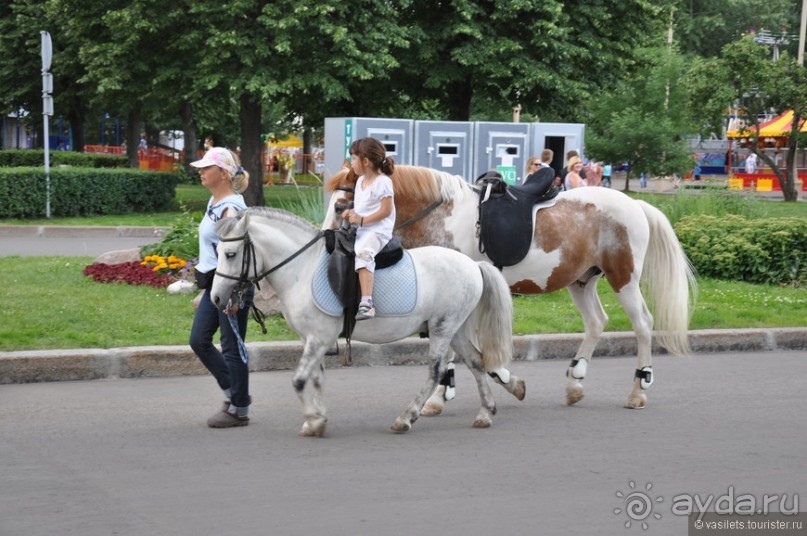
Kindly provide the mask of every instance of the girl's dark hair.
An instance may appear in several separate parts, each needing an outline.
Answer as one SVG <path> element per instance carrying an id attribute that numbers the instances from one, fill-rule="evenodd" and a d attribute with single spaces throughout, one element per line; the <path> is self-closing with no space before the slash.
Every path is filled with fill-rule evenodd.
<path id="1" fill-rule="evenodd" d="M 379 170 L 389 177 L 393 174 L 395 165 L 394 160 L 386 155 L 386 150 L 383 144 L 377 139 L 370 137 L 366 137 L 354 141 L 351 145 L 349 151 L 351 155 L 355 155 L 361 158 L 368 158 L 374 169 Z"/>

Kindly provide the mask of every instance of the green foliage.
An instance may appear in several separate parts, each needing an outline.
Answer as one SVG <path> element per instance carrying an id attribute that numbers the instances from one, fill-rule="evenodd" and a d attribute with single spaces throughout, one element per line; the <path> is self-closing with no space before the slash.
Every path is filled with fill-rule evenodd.
<path id="1" fill-rule="evenodd" d="M 91 154 L 68 151 L 49 151 L 50 168 L 61 166 L 96 168 L 128 168 L 128 162 L 125 156 Z M 0 150 L 0 167 L 31 167 L 44 166 L 44 150 L 38 149 L 27 149 L 25 150 Z"/>
<path id="2" fill-rule="evenodd" d="M 183 206 L 183 212 L 175 221 L 159 243 L 149 247 L 142 248 L 141 252 L 143 256 L 154 255 L 166 256 L 173 255 L 189 260 L 197 260 L 199 255 L 198 232 L 198 226 L 203 216 L 201 212 L 190 212 Z"/>
<path id="3" fill-rule="evenodd" d="M 764 217 L 768 214 L 771 203 L 755 198 L 751 192 L 743 193 L 727 191 L 724 187 L 706 187 L 694 195 L 682 188 L 674 195 L 654 196 L 652 203 L 664 213 L 673 225 L 686 216 L 699 215 L 709 215 L 719 217 L 732 214 L 742 216 L 750 219 Z"/>
<path id="4" fill-rule="evenodd" d="M 100 214 L 120 214 L 166 210 L 172 206 L 175 193 L 176 179 L 173 173 L 162 173 L 125 169 L 57 168 L 50 171 L 50 203 L 52 216 L 90 216 Z M 0 206 L 0 218 L 28 218 L 45 216 L 46 211 L 47 179 L 43 168 L 0 168 L 0 199 L 5 200 Z"/>
<path id="5" fill-rule="evenodd" d="M 643 172 L 658 175 L 682 174 L 692 166 L 691 151 L 684 138 L 693 129 L 686 111 L 685 72 L 683 57 L 665 47 L 643 50 L 640 55 L 650 67 L 639 76 L 624 80 L 610 91 L 604 92 L 595 97 L 590 107 L 591 111 L 587 121 L 586 144 L 586 156 L 611 163 L 628 162 L 631 176 Z"/>
<path id="6" fill-rule="evenodd" d="M 4 307 L 0 308 L 0 351 L 82 348 L 102 348 L 155 345 L 186 345 L 194 314 L 190 296 L 169 294 L 162 289 L 124 284 L 100 284 L 81 273 L 92 257 L 11 257 L 4 267 Z M 807 298 L 801 288 L 755 285 L 746 283 L 700 279 L 699 284 L 699 299 L 690 327 L 696 330 L 759 327 L 791 327 L 807 325 Z M 543 296 L 514 297 L 515 317 L 514 334 L 581 332 L 583 328 L 580 317 L 567 292 L 557 292 Z M 262 335 L 257 325 L 250 321 L 247 342 L 299 340 L 280 315 L 267 317 L 268 335 Z M 610 318 L 607 331 L 630 331 L 630 322 L 609 286 L 602 280 L 599 286 L 603 305 Z"/>
<path id="7" fill-rule="evenodd" d="M 762 219 L 750 220 L 742 216 L 730 215 L 721 216 L 701 215 L 682 218 L 674 228 L 687 254 L 700 276 L 753 283 L 803 285 L 807 282 L 807 218 Z"/>

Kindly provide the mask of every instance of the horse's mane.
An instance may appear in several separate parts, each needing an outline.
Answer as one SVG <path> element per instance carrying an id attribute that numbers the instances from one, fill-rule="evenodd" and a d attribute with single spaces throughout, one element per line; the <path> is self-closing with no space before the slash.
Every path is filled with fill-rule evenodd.
<path id="1" fill-rule="evenodd" d="M 247 215 L 266 218 L 287 223 L 305 231 L 314 232 L 318 230 L 314 225 L 302 218 L 294 214 L 284 210 L 268 207 L 251 207 L 246 210 L 240 212 L 234 217 L 224 218 L 217 223 L 215 228 L 216 234 L 220 237 L 226 236 L 238 223 L 241 219 Z"/>
<path id="2" fill-rule="evenodd" d="M 471 191 L 470 187 L 466 184 L 462 177 L 422 166 L 396 165 L 392 177 L 392 181 L 396 198 L 425 203 L 431 203 L 440 199 L 446 200 L 455 199 L 461 199 Z M 326 191 L 332 191 L 342 184 L 350 170 L 343 169 L 328 180 L 326 186 Z"/>

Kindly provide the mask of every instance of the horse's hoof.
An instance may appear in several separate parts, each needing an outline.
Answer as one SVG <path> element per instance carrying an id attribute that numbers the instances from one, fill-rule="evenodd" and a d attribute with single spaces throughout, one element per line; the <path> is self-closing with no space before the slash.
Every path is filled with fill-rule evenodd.
<path id="1" fill-rule="evenodd" d="M 411 430 L 411 423 L 399 420 L 396 420 L 391 427 L 391 431 L 398 433 L 405 433 Z"/>
<path id="2" fill-rule="evenodd" d="M 444 408 L 444 404 L 439 403 L 435 402 L 427 402 L 422 409 L 420 413 L 421 416 L 436 416 L 442 414 Z"/>
<path id="3" fill-rule="evenodd" d="M 566 389 L 566 401 L 567 405 L 573 405 L 578 402 L 584 398 L 584 394 L 582 384 L 578 382 L 574 384 L 567 384 Z"/>
<path id="4" fill-rule="evenodd" d="M 641 395 L 628 397 L 629 398 L 625 404 L 624 407 L 628 409 L 644 409 L 646 406 L 647 399 L 646 395 L 642 394 Z"/>
<path id="5" fill-rule="evenodd" d="M 510 380 L 514 382 L 515 386 L 512 392 L 516 399 L 520 401 L 524 400 L 526 393 L 526 386 L 524 380 L 519 377 L 514 376 L 512 380 Z"/>
<path id="6" fill-rule="evenodd" d="M 492 425 L 492 420 L 488 418 L 478 418 L 473 422 L 473 427 L 479 429 L 483 429 L 490 428 Z"/>
<path id="7" fill-rule="evenodd" d="M 326 431 L 326 427 L 327 419 L 316 419 L 317 423 L 313 425 L 309 424 L 309 420 L 305 422 L 298 433 L 299 436 L 304 437 L 323 437 Z"/>

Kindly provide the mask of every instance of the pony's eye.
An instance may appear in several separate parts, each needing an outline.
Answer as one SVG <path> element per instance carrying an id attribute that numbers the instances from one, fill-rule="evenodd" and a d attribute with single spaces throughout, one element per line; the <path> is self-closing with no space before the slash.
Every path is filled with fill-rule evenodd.
<path id="1" fill-rule="evenodd" d="M 226 259 L 233 259 L 236 255 L 236 253 L 234 252 L 226 252 L 225 255 Z"/>

